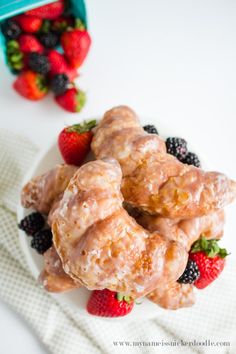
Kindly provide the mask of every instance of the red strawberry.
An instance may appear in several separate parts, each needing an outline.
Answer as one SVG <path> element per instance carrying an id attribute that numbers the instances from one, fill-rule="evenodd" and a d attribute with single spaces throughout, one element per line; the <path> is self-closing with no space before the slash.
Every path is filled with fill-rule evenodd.
<path id="1" fill-rule="evenodd" d="M 55 98 L 56 101 L 61 107 L 70 112 L 79 112 L 83 107 L 85 103 L 86 99 L 85 93 L 82 91 L 78 90 L 75 88 L 69 88 L 71 89 L 67 89 L 65 93 L 57 96 Z"/>
<path id="2" fill-rule="evenodd" d="M 98 316 L 107 317 L 115 317 L 124 316 L 131 312 L 132 308 L 133 310 L 134 302 L 132 301 L 130 302 L 128 297 L 107 289 L 102 290 L 94 290 L 91 295 L 87 305 L 87 310 L 90 314 Z"/>
<path id="3" fill-rule="evenodd" d="M 30 16 L 23 14 L 18 16 L 14 18 L 19 24 L 21 28 L 24 32 L 33 33 L 38 32 L 42 24 L 42 19 L 35 16 Z"/>
<path id="4" fill-rule="evenodd" d="M 58 143 L 59 149 L 64 160 L 68 164 L 79 165 L 82 163 L 90 149 L 90 145 L 93 135 L 91 129 L 96 126 L 96 121 L 94 120 L 89 122 L 84 122 L 84 124 L 77 124 L 63 129 L 59 135 L 58 139 Z"/>
<path id="5" fill-rule="evenodd" d="M 65 55 L 71 64 L 72 66 L 77 68 L 81 66 L 89 50 L 91 43 L 91 39 L 89 34 L 86 30 L 76 29 L 75 30 L 67 31 L 62 34 L 61 39 L 61 44 L 65 53 Z"/>
<path id="6" fill-rule="evenodd" d="M 198 267 L 200 273 L 200 277 L 193 283 L 197 288 L 202 289 L 208 286 L 212 282 L 216 279 L 223 270 L 225 265 L 225 258 L 227 255 L 226 249 L 221 249 L 218 245 L 217 240 L 208 240 L 203 237 L 194 243 L 194 244 L 190 252 L 189 258 L 195 261 Z"/>
<path id="7" fill-rule="evenodd" d="M 63 0 L 58 0 L 58 1 L 39 7 L 36 8 L 28 11 L 25 13 L 28 15 L 36 16 L 43 19 L 47 19 L 51 20 L 56 18 L 62 15 L 63 12 L 65 7 L 64 2 Z"/>
<path id="8" fill-rule="evenodd" d="M 63 74 L 63 73 L 67 75 L 70 81 L 73 81 L 78 75 L 77 71 L 68 64 L 64 56 L 55 50 L 51 50 L 48 54 L 48 59 L 50 63 L 50 75 L 51 77 L 58 74 Z"/>
<path id="9" fill-rule="evenodd" d="M 22 96 L 30 100 L 39 100 L 43 98 L 47 93 L 48 92 L 48 88 L 46 87 L 45 80 L 44 76 L 41 75 L 29 70 L 25 71 L 23 71 L 17 78 L 13 84 L 14 89 Z"/>
<path id="10" fill-rule="evenodd" d="M 40 42 L 38 40 L 34 35 L 28 34 L 23 34 L 19 37 L 19 41 L 20 49 L 23 53 L 28 53 L 32 52 L 43 53 L 44 49 Z"/>

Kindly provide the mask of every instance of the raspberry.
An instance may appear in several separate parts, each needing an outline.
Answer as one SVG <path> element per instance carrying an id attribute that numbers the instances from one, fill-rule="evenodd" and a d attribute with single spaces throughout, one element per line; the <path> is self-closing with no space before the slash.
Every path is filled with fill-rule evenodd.
<path id="1" fill-rule="evenodd" d="M 36 212 L 34 212 L 27 216 L 23 219 L 20 222 L 18 226 L 21 230 L 25 231 L 27 235 L 33 235 L 37 232 L 41 230 L 43 227 L 45 222 L 43 217 L 40 213 Z"/>
<path id="2" fill-rule="evenodd" d="M 31 247 L 35 249 L 39 254 L 42 254 L 48 250 L 52 245 L 52 233 L 50 229 L 45 229 L 37 232 L 34 236 L 31 242 Z"/>

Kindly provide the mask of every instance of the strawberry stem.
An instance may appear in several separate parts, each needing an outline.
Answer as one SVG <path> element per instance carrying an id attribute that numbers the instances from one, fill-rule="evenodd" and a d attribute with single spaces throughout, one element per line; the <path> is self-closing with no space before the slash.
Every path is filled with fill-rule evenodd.
<path id="1" fill-rule="evenodd" d="M 69 132 L 76 132 L 80 134 L 84 133 L 89 131 L 96 126 L 97 123 L 96 120 L 92 120 L 88 122 L 84 121 L 84 122 L 80 124 L 76 124 L 71 126 L 66 129 Z"/>
<path id="2" fill-rule="evenodd" d="M 117 293 L 116 296 L 117 300 L 120 301 L 124 301 L 128 303 L 129 305 L 131 301 L 131 300 L 129 296 L 128 295 L 124 295 L 121 293 Z"/>
<path id="3" fill-rule="evenodd" d="M 47 80 L 46 80 L 45 76 L 41 75 L 42 74 L 37 74 L 36 83 L 37 86 L 41 92 L 47 92 L 48 90 L 47 84 Z"/>
<path id="4" fill-rule="evenodd" d="M 20 50 L 18 42 L 14 40 L 10 40 L 7 44 L 7 57 L 9 65 L 12 69 L 19 70 L 21 70 L 23 67 L 24 66 L 23 61 L 23 55 L 21 51 Z"/>
<path id="5" fill-rule="evenodd" d="M 75 29 L 84 30 L 85 30 L 85 26 L 83 22 L 82 23 L 81 19 L 77 18 L 75 20 Z"/>
<path id="6" fill-rule="evenodd" d="M 50 31 L 50 27 L 51 25 L 49 20 L 44 20 L 42 25 L 40 29 L 40 32 L 45 33 L 45 34 L 49 32 Z"/>
<path id="7" fill-rule="evenodd" d="M 209 258 L 213 258 L 217 255 L 221 258 L 225 258 L 228 254 L 226 249 L 224 248 L 220 248 L 218 244 L 218 240 L 214 239 L 210 240 L 207 240 L 203 235 L 201 238 L 194 243 L 191 249 L 191 253 L 201 252 L 201 251 L 205 252 L 208 256 Z"/>

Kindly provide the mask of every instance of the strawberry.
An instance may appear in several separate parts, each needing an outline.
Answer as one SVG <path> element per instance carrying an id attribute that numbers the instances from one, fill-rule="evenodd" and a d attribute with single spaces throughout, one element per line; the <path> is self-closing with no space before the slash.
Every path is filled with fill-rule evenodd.
<path id="1" fill-rule="evenodd" d="M 14 89 L 22 96 L 30 100 L 39 100 L 43 98 L 47 93 L 48 89 L 45 83 L 45 77 L 32 71 L 28 70 L 24 71 L 18 76 L 13 84 Z"/>
<path id="2" fill-rule="evenodd" d="M 69 30 L 63 33 L 61 37 L 61 44 L 65 53 L 65 55 L 73 67 L 77 68 L 81 66 L 89 50 L 91 43 L 91 39 L 89 33 L 84 29 L 75 29 L 73 30 Z"/>
<path id="3" fill-rule="evenodd" d="M 51 69 L 50 70 L 50 77 L 53 77 L 54 75 L 61 74 L 66 74 L 70 80 L 71 81 L 73 81 L 78 75 L 77 71 L 68 64 L 64 56 L 55 50 L 50 50 L 50 51 L 48 54 L 48 61 L 49 59 Z"/>
<path id="4" fill-rule="evenodd" d="M 107 317 L 117 317 L 124 316 L 131 312 L 134 306 L 134 302 L 129 300 L 129 297 L 128 297 L 107 289 L 102 290 L 95 290 L 93 291 L 87 304 L 87 310 L 90 314 L 98 316 Z"/>
<path id="5" fill-rule="evenodd" d="M 38 32 L 42 24 L 42 19 L 35 16 L 30 16 L 23 14 L 16 17 L 15 18 L 15 19 L 18 23 L 23 31 L 29 33 L 33 33 Z"/>
<path id="6" fill-rule="evenodd" d="M 85 103 L 86 99 L 85 93 L 84 92 L 73 87 L 68 89 L 62 94 L 55 97 L 56 102 L 63 108 L 68 111 L 73 113 L 78 112 L 82 109 Z"/>
<path id="7" fill-rule="evenodd" d="M 77 124 L 63 129 L 59 135 L 58 139 L 58 143 L 59 149 L 64 160 L 68 164 L 79 165 L 82 163 L 90 149 L 90 145 L 93 135 L 91 129 L 96 126 L 96 122 L 97 121 L 93 120 L 89 122 L 85 122 L 82 124 Z"/>
<path id="8" fill-rule="evenodd" d="M 197 241 L 195 242 L 190 252 L 189 258 L 196 262 L 198 268 L 200 273 L 200 277 L 193 283 L 198 289 L 202 289 L 206 287 L 216 279 L 223 270 L 225 265 L 225 257 L 228 255 L 226 249 L 221 249 L 218 244 L 217 240 L 208 240 L 204 237 L 202 237 Z"/>
<path id="9" fill-rule="evenodd" d="M 52 20 L 62 15 L 63 12 L 65 7 L 64 2 L 63 0 L 58 0 L 58 1 L 30 10 L 26 12 L 27 15 L 36 16 L 42 19 L 47 19 Z"/>
<path id="10" fill-rule="evenodd" d="M 40 42 L 38 40 L 34 35 L 30 34 L 22 34 L 19 38 L 19 43 L 21 52 L 26 53 L 35 52 L 39 53 L 43 53 L 44 49 Z"/>

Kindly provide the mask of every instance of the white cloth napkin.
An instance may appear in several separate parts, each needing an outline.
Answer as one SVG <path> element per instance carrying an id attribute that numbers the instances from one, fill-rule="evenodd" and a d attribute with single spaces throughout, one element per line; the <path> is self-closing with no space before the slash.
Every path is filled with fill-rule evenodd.
<path id="1" fill-rule="evenodd" d="M 99 353 L 204 353 L 236 353 L 236 291 L 235 260 L 232 255 L 228 259 L 227 265 L 221 277 L 213 284 L 203 291 L 197 291 L 198 300 L 194 307 L 175 311 L 165 311 L 154 319 L 131 322 L 127 321 L 116 323 L 95 318 L 84 318 L 66 305 L 59 303 L 45 291 L 39 287 L 36 281 L 31 275 L 19 245 L 16 215 L 16 206 L 19 199 L 21 180 L 32 163 L 37 152 L 37 148 L 28 140 L 20 136 L 1 130 L 0 135 L 0 298 L 23 316 L 50 352 L 56 354 Z M 230 346 L 222 344 L 216 342 L 229 342 Z M 206 340 L 212 341 L 216 344 L 211 346 Z"/>

